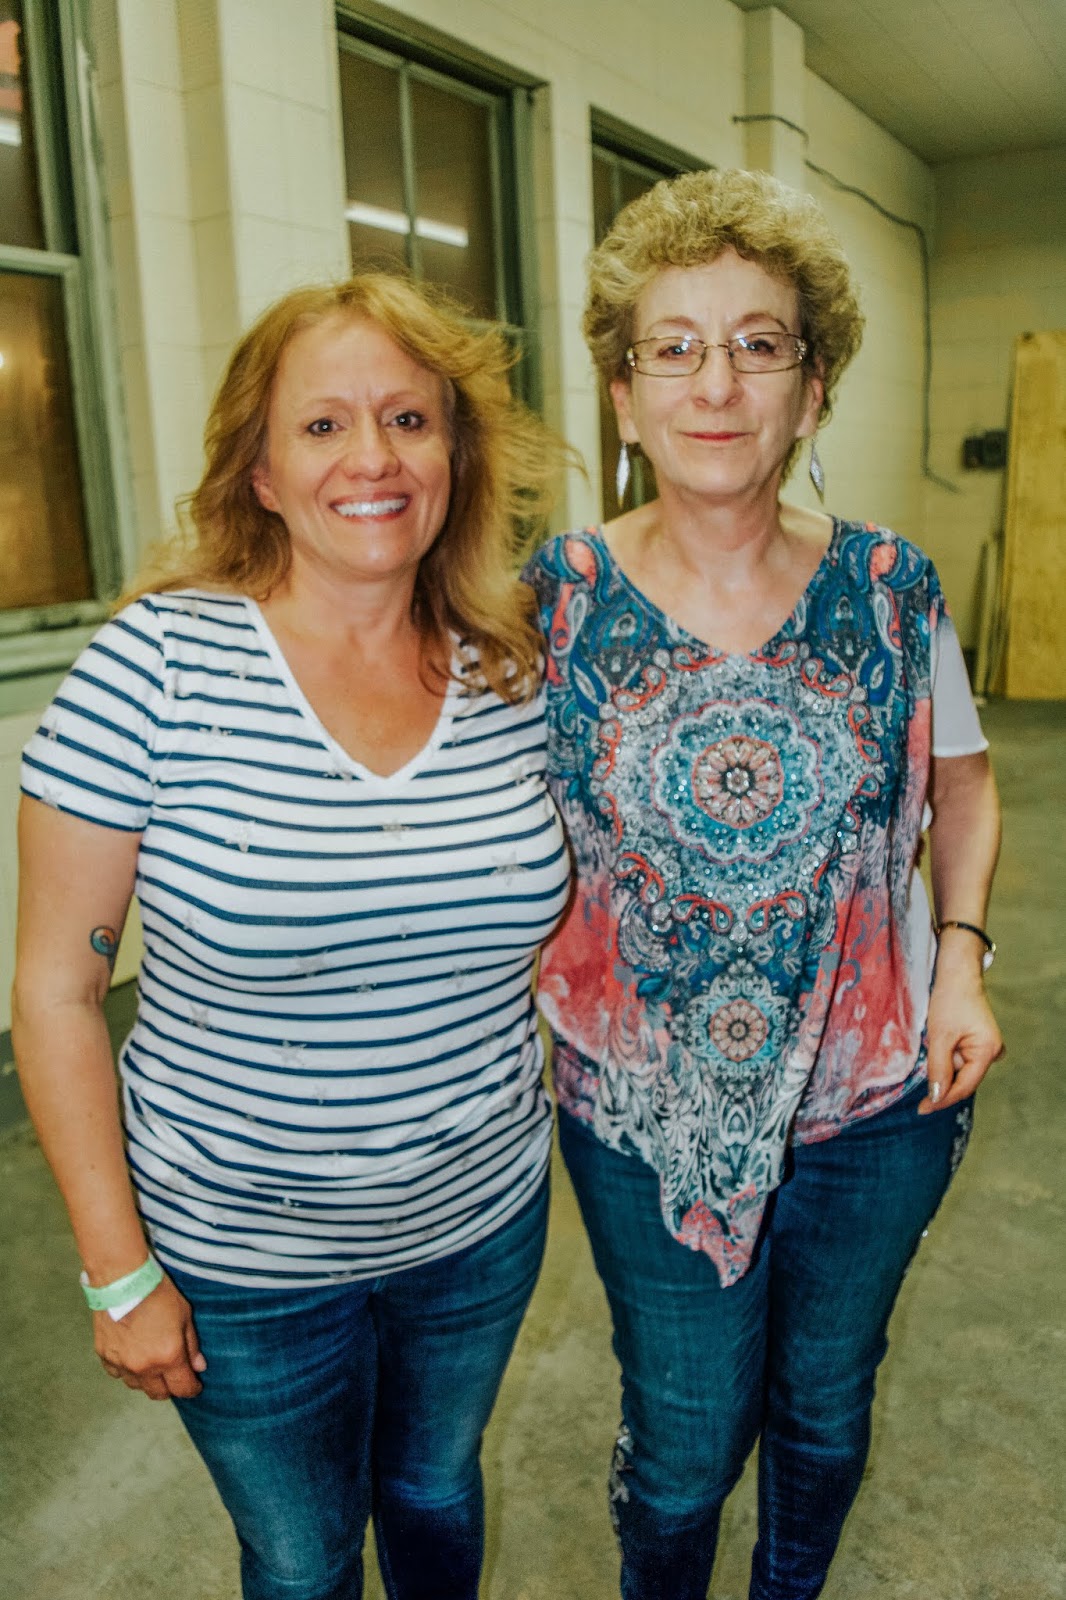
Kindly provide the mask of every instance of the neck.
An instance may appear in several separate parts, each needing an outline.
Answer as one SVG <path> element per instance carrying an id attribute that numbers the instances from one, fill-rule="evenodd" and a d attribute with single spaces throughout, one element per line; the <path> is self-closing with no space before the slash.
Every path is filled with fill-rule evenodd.
<path id="1" fill-rule="evenodd" d="M 325 645 L 342 645 L 371 660 L 380 660 L 384 653 L 418 642 L 422 635 L 413 615 L 414 573 L 392 576 L 379 582 L 354 579 L 340 579 L 294 557 L 288 576 L 260 604 L 265 616 L 294 634 L 315 637 Z"/>
<path id="2" fill-rule="evenodd" d="M 704 496 L 687 495 L 665 484 L 661 498 L 641 510 L 646 519 L 641 541 L 649 558 L 668 560 L 677 571 L 700 583 L 712 577 L 718 586 L 749 583 L 782 549 L 787 538 L 777 494 L 780 477 L 745 498 L 716 502 Z"/>

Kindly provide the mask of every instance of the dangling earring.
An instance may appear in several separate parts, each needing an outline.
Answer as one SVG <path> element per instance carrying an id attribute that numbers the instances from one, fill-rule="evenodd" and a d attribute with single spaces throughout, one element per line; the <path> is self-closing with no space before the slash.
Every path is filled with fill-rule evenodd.
<path id="1" fill-rule="evenodd" d="M 820 501 L 824 503 L 825 491 L 825 473 L 817 451 L 816 442 L 812 436 L 809 469 L 809 475 Z"/>
<path id="2" fill-rule="evenodd" d="M 623 505 L 627 488 L 630 480 L 631 467 L 629 449 L 626 442 L 621 442 L 616 471 L 616 488 L 618 505 L 620 509 Z"/>

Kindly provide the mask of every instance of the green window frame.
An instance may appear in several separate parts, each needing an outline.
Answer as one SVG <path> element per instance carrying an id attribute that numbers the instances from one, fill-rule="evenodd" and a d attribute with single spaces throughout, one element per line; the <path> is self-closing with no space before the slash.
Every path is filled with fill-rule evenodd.
<path id="1" fill-rule="evenodd" d="M 706 163 L 633 128 L 606 113 L 593 109 L 590 116 L 590 134 L 594 205 L 594 239 L 597 246 L 624 205 L 652 187 L 658 180 L 705 167 Z M 618 506 L 615 485 L 615 469 L 619 446 L 612 403 L 601 382 L 599 386 L 599 407 L 602 485 L 602 512 L 605 522 L 618 515 L 620 510 L 640 506 L 655 498 L 657 492 L 651 467 L 639 451 L 631 451 L 631 477 L 623 507 Z"/>
<path id="2" fill-rule="evenodd" d="M 22 0 L 24 43 L 29 67 L 31 120 L 45 247 L 37 249 L 0 243 L 0 274 L 28 274 L 60 285 L 92 595 L 89 599 L 0 610 L 0 716 L 38 705 L 105 616 L 133 562 L 136 548 L 122 414 L 100 154 L 93 121 L 88 0 Z"/>
<path id="3" fill-rule="evenodd" d="M 406 264 L 416 278 L 423 276 L 418 163 L 412 106 L 413 86 L 422 84 L 480 107 L 487 114 L 489 179 L 492 203 L 493 319 L 504 327 L 518 355 L 513 384 L 526 403 L 539 410 L 543 395 L 542 360 L 536 308 L 538 304 L 532 185 L 532 95 L 541 82 L 410 18 L 402 18 L 370 0 L 338 6 L 338 49 L 391 69 L 398 74 L 402 157 Z"/>

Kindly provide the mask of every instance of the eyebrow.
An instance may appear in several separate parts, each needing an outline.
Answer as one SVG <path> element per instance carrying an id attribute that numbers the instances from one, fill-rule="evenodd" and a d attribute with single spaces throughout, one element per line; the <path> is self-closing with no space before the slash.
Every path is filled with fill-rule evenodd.
<path id="1" fill-rule="evenodd" d="M 668 331 L 677 328 L 691 330 L 698 335 L 698 325 L 686 315 L 664 315 L 652 323 L 648 336 L 655 336 L 654 330 Z M 739 327 L 745 324 L 757 323 L 761 325 L 772 323 L 783 331 L 788 331 L 787 324 L 773 313 L 761 309 L 751 312 L 745 313 L 735 321 L 734 326 Z"/>
<path id="2" fill-rule="evenodd" d="M 374 404 L 386 406 L 398 404 L 423 408 L 439 398 L 412 390 L 400 389 L 374 397 Z M 316 394 L 295 401 L 294 410 L 314 409 L 346 406 L 350 404 L 350 397 L 338 394 Z M 443 395 L 439 399 L 443 405 Z"/>

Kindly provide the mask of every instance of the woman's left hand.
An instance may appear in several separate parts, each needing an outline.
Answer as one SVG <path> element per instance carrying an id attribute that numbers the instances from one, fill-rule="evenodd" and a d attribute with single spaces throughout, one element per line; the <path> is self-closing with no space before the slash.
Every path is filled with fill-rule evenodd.
<path id="1" fill-rule="evenodd" d="M 918 1107 L 920 1114 L 946 1108 L 972 1095 L 984 1077 L 990 1065 L 1004 1054 L 1003 1038 L 988 1001 L 980 974 L 970 970 L 939 969 L 931 995 L 927 1028 L 927 1077 L 929 1091 Z"/>

